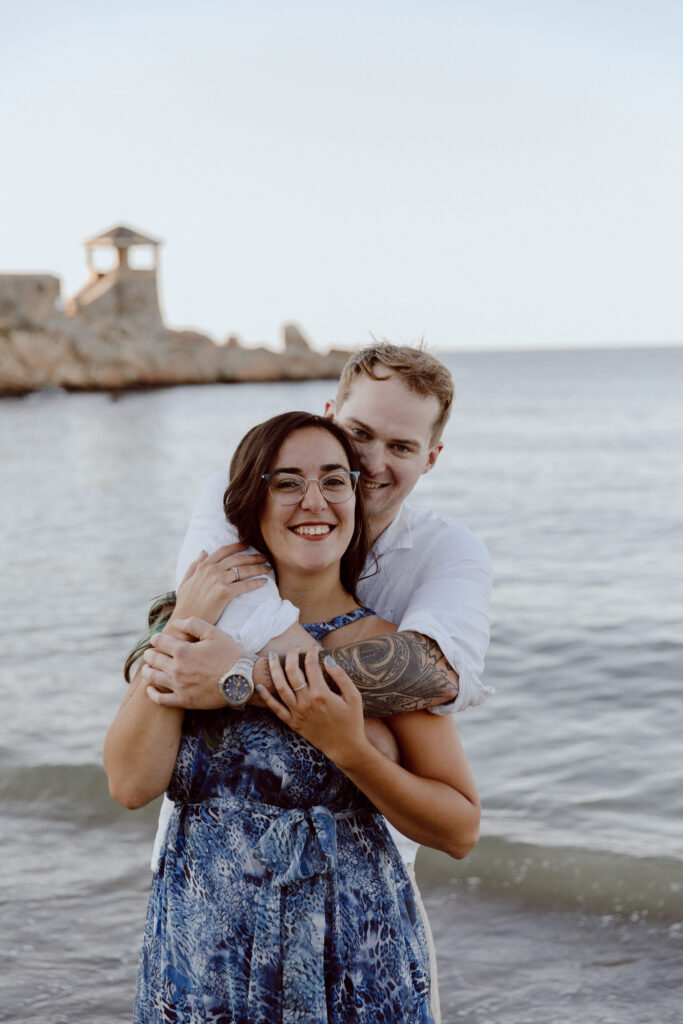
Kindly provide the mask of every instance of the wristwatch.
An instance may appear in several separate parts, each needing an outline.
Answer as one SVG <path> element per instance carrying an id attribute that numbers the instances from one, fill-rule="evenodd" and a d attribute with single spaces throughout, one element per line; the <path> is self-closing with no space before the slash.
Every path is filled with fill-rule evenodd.
<path id="1" fill-rule="evenodd" d="M 240 710 L 244 708 L 254 693 L 253 672 L 254 665 L 257 659 L 258 655 L 243 655 L 226 674 L 219 679 L 218 686 L 221 694 L 227 705 L 233 709 Z"/>

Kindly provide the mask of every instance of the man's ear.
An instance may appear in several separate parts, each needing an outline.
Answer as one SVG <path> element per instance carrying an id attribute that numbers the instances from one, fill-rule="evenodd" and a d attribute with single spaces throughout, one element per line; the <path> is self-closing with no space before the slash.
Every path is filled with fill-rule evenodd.
<path id="1" fill-rule="evenodd" d="M 437 461 L 439 455 L 443 449 L 443 444 L 440 443 L 430 449 L 428 453 L 427 459 L 423 473 L 427 473 L 432 469 L 433 469 Z"/>
<path id="2" fill-rule="evenodd" d="M 336 410 L 336 403 L 335 399 L 331 399 L 325 402 L 324 415 L 327 418 L 335 419 L 334 418 Z"/>

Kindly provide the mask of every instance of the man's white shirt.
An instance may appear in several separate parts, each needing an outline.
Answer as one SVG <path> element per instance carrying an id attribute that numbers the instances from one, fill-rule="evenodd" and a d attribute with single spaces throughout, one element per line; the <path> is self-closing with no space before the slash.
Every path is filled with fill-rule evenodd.
<path id="1" fill-rule="evenodd" d="M 459 695 L 452 703 L 431 709 L 436 714 L 450 713 L 483 703 L 495 690 L 481 681 L 489 637 L 489 606 L 492 582 L 491 563 L 486 547 L 466 526 L 428 510 L 403 504 L 396 517 L 376 541 L 358 586 L 358 598 L 381 617 L 397 624 L 400 631 L 414 631 L 434 639 L 459 678 Z M 251 654 L 262 650 L 270 640 L 298 621 L 298 608 L 280 598 L 274 579 L 269 577 L 262 588 L 242 595 L 228 605 L 216 624 Z M 209 553 L 238 539 L 235 529 L 225 518 L 222 499 L 229 481 L 226 470 L 213 474 L 200 490 L 178 558 L 176 573 L 178 583 L 202 549 Z M 152 858 L 152 868 L 156 868 L 172 805 L 165 797 Z M 414 861 L 418 846 L 388 825 L 405 863 Z"/>

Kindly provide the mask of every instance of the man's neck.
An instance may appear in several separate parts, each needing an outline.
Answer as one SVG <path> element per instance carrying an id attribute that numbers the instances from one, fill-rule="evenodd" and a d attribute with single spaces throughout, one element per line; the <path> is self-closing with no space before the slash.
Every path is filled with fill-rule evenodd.
<path id="1" fill-rule="evenodd" d="M 374 546 L 379 538 L 391 524 L 394 521 L 400 510 L 400 507 L 397 511 L 390 515 L 368 519 L 368 529 L 371 546 Z"/>

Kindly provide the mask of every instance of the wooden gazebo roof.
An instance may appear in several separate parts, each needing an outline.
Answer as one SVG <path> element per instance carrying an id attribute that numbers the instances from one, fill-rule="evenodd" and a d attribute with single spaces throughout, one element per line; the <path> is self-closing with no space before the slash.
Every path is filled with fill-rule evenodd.
<path id="1" fill-rule="evenodd" d="M 86 249 L 104 246 L 112 246 L 118 249 L 126 249 L 136 245 L 151 245 L 156 247 L 160 245 L 161 241 L 150 236 L 144 235 L 124 225 L 118 225 L 106 232 L 85 242 Z"/>

